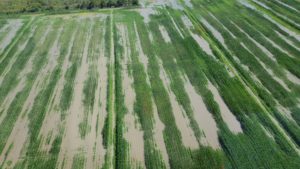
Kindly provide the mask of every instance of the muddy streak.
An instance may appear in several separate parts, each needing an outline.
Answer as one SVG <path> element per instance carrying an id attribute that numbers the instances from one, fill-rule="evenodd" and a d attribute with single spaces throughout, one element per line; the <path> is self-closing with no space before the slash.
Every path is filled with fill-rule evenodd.
<path id="1" fill-rule="evenodd" d="M 14 145 L 12 149 L 10 150 L 9 154 L 13 154 L 15 156 L 10 156 L 12 162 L 11 166 L 14 166 L 17 162 L 21 155 L 21 151 L 23 148 L 24 144 L 27 139 L 28 135 L 28 128 L 29 120 L 27 115 L 26 115 L 31 109 L 33 105 L 33 103 L 36 97 L 42 88 L 42 83 L 41 83 L 44 79 L 43 75 L 39 74 L 31 89 L 29 94 L 24 104 L 18 118 L 5 146 L 4 149 L 3 153 L 7 151 L 10 145 L 12 144 Z M 30 68 L 27 68 L 28 72 L 29 73 L 31 69 L 31 66 L 30 67 Z M 33 58 L 32 56 L 30 62 L 32 62 Z M 28 63 L 27 65 L 31 65 L 32 64 L 33 63 Z M 0 155 L 3 156 L 3 155 L 4 154 Z"/>
<path id="2" fill-rule="evenodd" d="M 21 19 L 15 19 L 13 20 L 8 20 L 9 28 L 10 30 L 0 44 L 0 53 L 2 53 L 4 49 L 8 46 L 15 36 L 17 32 L 21 27 L 23 24 L 23 23 Z"/>
<path id="3" fill-rule="evenodd" d="M 261 102 L 257 95 L 253 93 L 253 91 L 242 81 L 241 81 L 245 87 L 246 89 L 249 93 L 254 99 L 262 109 L 264 113 L 269 117 L 267 118 L 270 118 L 273 124 L 275 124 L 280 133 L 282 133 L 283 134 L 285 138 L 290 144 L 294 149 L 295 150 L 296 150 L 299 155 L 300 153 L 300 152 L 296 145 L 295 144 L 287 134 L 286 132 L 280 125 L 276 119 L 274 119 L 274 117 L 269 114 L 265 107 Z M 236 70 L 234 69 L 235 74 L 236 74 Z"/>
<path id="4" fill-rule="evenodd" d="M 235 28 L 236 26 L 239 30 L 240 31 L 246 35 L 254 44 L 255 42 L 255 45 L 263 51 L 266 55 L 267 56 L 272 60 L 272 61 L 277 62 L 275 57 L 274 57 L 272 53 L 259 43 L 255 40 L 247 33 L 240 27 L 232 21 L 231 22 L 234 26 L 235 24 Z"/>
<path id="5" fill-rule="evenodd" d="M 285 20 L 294 24 L 297 26 L 299 26 L 299 24 L 288 18 L 284 15 L 281 14 L 276 11 L 275 11 L 270 7 L 266 4 L 262 2 L 255 0 L 251 0 L 256 3 L 260 6 L 268 10 L 273 13 L 274 13 L 275 16 L 281 18 L 279 19 L 283 19 L 285 22 Z"/>
<path id="6" fill-rule="evenodd" d="M 99 71 L 98 69 L 99 74 L 98 85 L 96 92 L 95 102 L 93 110 L 93 112 L 97 112 L 99 116 L 98 123 L 98 128 L 96 128 L 97 133 L 96 146 L 96 150 L 95 154 L 98 156 L 95 156 L 95 165 L 98 166 L 102 166 L 103 163 L 104 165 L 104 159 L 106 151 L 103 146 L 103 138 L 101 134 L 102 129 L 103 131 L 104 124 L 107 114 L 106 106 L 107 104 L 107 78 L 108 80 L 107 68 L 108 60 L 104 53 L 105 49 L 104 33 L 103 36 L 101 44 L 100 56 L 98 61 L 98 65 Z M 104 28 L 103 33 L 105 29 Z"/>
<path id="7" fill-rule="evenodd" d="M 290 92 L 291 90 L 289 88 L 282 79 L 281 79 L 274 74 L 272 69 L 268 68 L 266 64 L 265 66 L 265 63 L 262 62 L 259 57 L 255 57 L 259 63 L 267 72 L 272 78 L 276 81 L 284 88 L 288 91 Z M 250 53 L 254 56 L 255 56 L 247 47 L 242 41 L 241 44 L 249 53 Z"/>
<path id="8" fill-rule="evenodd" d="M 255 7 L 247 2 L 247 0 L 238 0 L 239 3 L 242 3 L 240 4 L 247 8 L 257 11 L 256 7 Z"/>
<path id="9" fill-rule="evenodd" d="M 23 44 L 19 44 L 17 51 L 18 52 L 15 52 L 13 56 L 11 56 L 12 58 L 8 64 L 5 68 L 3 72 L 0 76 L 0 86 L 2 83 L 4 78 L 11 69 L 13 66 L 19 55 L 25 48 L 29 41 L 33 36 L 37 27 L 37 25 L 33 25 L 35 26 L 31 29 L 30 34 L 27 38 L 25 42 Z"/>
<path id="10" fill-rule="evenodd" d="M 214 57 L 213 53 L 210 47 L 208 42 L 200 36 L 199 35 L 192 32 L 191 29 L 195 28 L 194 27 L 192 23 L 189 18 L 185 15 L 181 17 L 181 19 L 183 22 L 185 26 L 186 27 L 193 38 L 198 44 L 200 48 L 204 50 L 204 52 L 205 52 L 210 55 Z"/>
<path id="11" fill-rule="evenodd" d="M 183 78 L 186 79 L 184 86 L 185 90 L 187 93 L 191 102 L 191 106 L 193 110 L 195 119 L 199 126 L 203 131 L 204 137 L 201 141 L 203 145 L 209 145 L 216 149 L 220 147 L 218 139 L 218 135 L 217 133 L 218 129 L 215 121 L 213 117 L 209 111 L 207 109 L 205 104 L 204 103 L 202 98 L 197 92 L 188 79 L 188 77 Z"/>
<path id="12" fill-rule="evenodd" d="M 49 152 L 50 149 L 53 142 L 57 135 L 59 135 L 59 128 L 61 124 L 61 120 L 60 117 L 61 115 L 58 109 L 57 109 L 63 88 L 64 76 L 67 70 L 69 62 L 69 58 L 71 54 L 71 50 L 74 42 L 75 36 L 75 30 L 70 40 L 67 51 L 68 51 L 61 67 L 61 75 L 56 86 L 55 87 L 54 91 L 55 93 L 50 100 L 54 102 L 51 104 L 53 105 L 49 106 L 49 110 L 47 110 L 47 114 L 46 114 L 40 131 L 39 136 L 43 138 L 41 143 L 40 146 L 41 150 L 44 151 Z M 54 57 L 53 58 L 53 59 L 58 57 L 59 53 L 59 48 L 58 39 L 57 39 L 54 44 L 54 45 L 50 51 L 50 56 Z M 49 134 L 51 134 L 51 137 L 50 142 L 47 143 L 46 139 Z"/>
<path id="13" fill-rule="evenodd" d="M 193 4 L 192 4 L 191 0 L 184 0 L 184 3 L 187 7 L 192 8 L 193 8 Z"/>
<path id="14" fill-rule="evenodd" d="M 293 37 L 299 41 L 300 41 L 300 35 L 292 31 L 284 26 L 277 22 L 267 15 L 266 14 L 262 14 L 265 18 L 277 26 L 283 31 L 287 33 L 292 37 Z"/>
<path id="15" fill-rule="evenodd" d="M 148 72 L 148 58 L 144 53 L 142 47 L 140 38 L 138 32 L 137 27 L 135 22 L 134 21 L 134 26 L 136 38 L 137 43 L 136 41 L 135 46 L 135 47 L 138 51 L 139 59 L 144 66 L 146 72 Z M 147 84 L 150 86 L 150 81 L 148 76 L 146 75 L 147 76 L 146 79 Z"/>
<path id="16" fill-rule="evenodd" d="M 202 17 L 201 21 L 205 26 L 206 27 L 210 30 L 208 31 L 211 31 L 214 37 L 227 49 L 228 49 L 227 44 L 226 46 L 225 41 L 221 33 L 211 25 L 210 24 L 210 23 L 203 18 Z"/>
<path id="17" fill-rule="evenodd" d="M 178 1 L 180 0 L 169 0 L 169 5 L 170 3 L 169 7 L 170 5 L 173 9 L 180 10 L 184 10 L 184 8 L 181 3 L 181 2 Z M 161 1 L 163 0 L 159 0 Z"/>
<path id="18" fill-rule="evenodd" d="M 299 11 L 295 8 L 294 7 L 287 4 L 279 0 L 273 0 L 284 6 L 292 10 L 294 10 L 294 11 L 299 13 L 300 11 Z"/>
<path id="19" fill-rule="evenodd" d="M 267 37 L 259 31 L 257 30 L 262 37 L 263 37 L 269 42 L 276 48 L 280 50 L 282 52 L 288 55 L 289 57 L 294 58 L 296 58 L 293 55 L 289 54 L 290 53 L 278 45 L 272 40 Z M 259 47 L 265 52 L 266 51 L 267 51 L 269 52 L 266 52 L 267 56 L 268 56 L 274 61 L 276 61 L 275 57 L 271 54 L 267 49 L 263 49 L 266 48 L 261 45 L 256 45 Z M 251 40 L 256 44 L 259 44 L 243 30 L 237 25 L 232 21 L 233 24 L 241 31 Z"/>
<path id="20" fill-rule="evenodd" d="M 250 0 L 256 3 L 260 6 L 266 9 L 271 10 L 273 10 L 265 4 L 259 1 L 255 0 Z"/>
<path id="21" fill-rule="evenodd" d="M 96 64 L 97 78 L 97 87 L 95 93 L 95 97 L 94 104 L 92 109 L 92 113 L 88 118 L 88 125 L 90 123 L 91 131 L 86 134 L 84 144 L 87 156 L 85 166 L 85 168 L 97 168 L 97 166 L 102 166 L 104 163 L 105 154 L 105 150 L 102 143 L 103 143 L 101 132 L 105 121 L 105 117 L 107 113 L 105 109 L 106 103 L 105 93 L 101 93 L 102 89 L 106 89 L 107 85 L 107 60 L 104 54 L 104 42 L 105 44 L 104 37 L 105 27 L 101 27 L 101 34 L 100 51 L 93 54 L 98 58 L 89 62 L 90 66 Z M 103 21 L 101 17 L 101 21 L 97 20 L 96 22 L 104 23 L 104 19 Z M 103 100 L 99 100 L 101 96 Z M 102 102 L 101 105 L 97 103 Z M 104 82 L 101 80 L 105 80 Z M 100 73 L 100 78 L 99 76 Z"/>
<path id="22" fill-rule="evenodd" d="M 16 86 L 13 90 L 9 92 L 4 101 L 2 105 L 1 103 L 0 109 L 1 111 L 4 110 L 4 111 L 0 116 L 0 125 L 7 114 L 8 113 L 7 110 L 12 102 L 13 100 L 16 96 L 18 92 L 22 91 L 26 83 L 26 76 L 30 71 L 31 73 L 33 62 L 33 58 L 37 56 L 36 55 L 37 51 L 36 50 L 34 54 L 32 54 L 32 57 L 30 57 L 28 62 L 23 70 L 19 73 L 18 78 L 20 80 Z M 51 24 L 49 24 L 46 31 L 45 31 L 43 36 L 47 36 L 51 28 Z M 42 44 L 40 39 L 38 44 Z"/>
<path id="23" fill-rule="evenodd" d="M 169 78 L 162 65 L 161 59 L 160 62 L 159 64 L 160 68 L 160 77 L 162 81 L 164 86 L 168 91 L 171 104 L 175 120 L 175 122 L 181 134 L 181 137 L 184 145 L 192 149 L 196 149 L 199 148 L 199 145 L 197 140 L 192 129 L 191 130 L 189 119 L 188 119 L 185 111 L 184 110 L 177 101 L 175 95 L 171 89 L 170 84 L 171 83 Z"/>
<path id="24" fill-rule="evenodd" d="M 167 43 L 171 42 L 170 36 L 169 35 L 167 31 L 164 26 L 160 25 L 159 24 L 159 29 L 162 36 L 165 42 Z"/>
<path id="25" fill-rule="evenodd" d="M 154 137 L 156 144 L 162 153 L 162 155 L 164 159 L 166 166 L 169 166 L 168 161 L 168 157 L 164 142 L 163 138 L 162 131 L 164 127 L 159 124 L 161 123 L 159 119 L 157 119 L 156 121 L 155 119 L 154 129 Z M 147 57 L 146 55 L 143 54 L 142 49 L 139 38 L 139 35 L 137 33 L 137 29 L 135 26 L 136 34 L 139 43 L 139 47 L 138 49 L 143 55 L 143 57 L 146 57 L 146 58 L 143 60 L 149 59 Z M 142 62 L 142 63 L 146 70 L 148 69 L 148 64 L 148 60 L 147 60 L 147 62 L 143 61 Z M 146 76 L 146 80 L 149 85 L 150 85 L 150 81 L 147 73 Z M 153 106 L 154 113 L 157 113 L 157 109 L 155 105 L 153 104 L 154 108 Z M 153 38 L 151 33 L 151 31 L 149 36 Z M 152 102 L 154 103 L 153 99 L 152 97 Z M 128 44 L 130 43 L 128 42 L 127 42 Z M 155 118 L 155 114 L 154 117 Z M 128 37 L 127 38 L 128 40 Z"/>
<path id="26" fill-rule="evenodd" d="M 135 124 L 137 119 L 136 118 L 132 113 L 127 113 L 124 118 L 125 125 L 127 130 L 124 134 L 125 139 L 128 141 L 129 145 L 130 162 L 133 164 L 135 164 L 143 166 L 143 168 L 147 168 L 145 167 L 144 150 L 144 146 L 143 131 L 137 127 Z"/>
<path id="27" fill-rule="evenodd" d="M 168 154 L 166 148 L 166 147 L 163 136 L 163 131 L 165 127 L 164 125 L 159 118 L 158 111 L 157 112 L 157 107 L 152 97 L 153 108 L 154 118 L 154 138 L 156 145 L 159 149 L 162 154 L 163 159 L 166 167 L 167 168 L 169 169 L 170 167 Z"/>
<path id="28" fill-rule="evenodd" d="M 182 2 L 180 2 L 177 0 L 151 0 L 147 6 L 148 7 L 163 7 L 167 6 L 172 8 L 173 9 L 179 10 L 183 10 L 184 8 L 181 3 Z M 144 4 L 146 4 L 145 1 Z"/>
<path id="29" fill-rule="evenodd" d="M 133 164 L 137 163 L 138 164 L 143 166 L 143 168 L 147 168 L 145 167 L 144 150 L 144 146 L 143 131 L 141 131 L 140 127 L 141 126 L 136 124 L 136 118 L 133 114 L 133 112 L 127 112 L 129 113 L 125 115 L 124 120 L 127 131 L 124 134 L 125 139 L 128 141 L 129 145 L 130 162 Z M 126 96 L 129 97 L 131 96 Z"/>
<path id="30" fill-rule="evenodd" d="M 148 31 L 148 34 L 150 42 L 153 43 L 154 41 L 153 35 L 151 31 Z"/>
<path id="31" fill-rule="evenodd" d="M 48 66 L 45 67 L 48 67 L 44 69 L 39 73 L 34 82 L 27 98 L 23 106 L 21 111 L 9 138 L 7 139 L 12 141 L 10 142 L 8 141 L 5 146 L 4 151 L 5 149 L 5 153 L 11 144 L 13 144 L 14 145 L 10 151 L 11 152 L 8 153 L 13 155 L 9 155 L 11 159 L 12 163 L 13 167 L 17 162 L 21 155 L 21 152 L 24 147 L 26 141 L 28 136 L 28 132 L 29 128 L 28 129 L 29 122 L 28 115 L 27 113 L 31 110 L 34 103 L 35 99 L 39 93 L 43 88 L 43 86 L 44 82 L 48 80 L 48 77 L 46 73 L 49 71 Z M 33 63 L 33 60 L 39 55 L 35 55 L 31 57 L 27 65 L 26 63 L 26 65 L 24 71 L 21 71 L 26 74 L 23 77 L 27 75 L 27 73 L 31 72 Z M 45 36 L 47 36 L 49 32 L 45 31 Z M 47 57 L 48 61 L 51 58 Z"/>
<path id="32" fill-rule="evenodd" d="M 264 111 L 262 112 L 266 114 L 271 121 L 277 128 L 280 133 L 283 134 L 283 135 L 287 141 L 297 153 L 299 155 L 300 155 L 300 151 L 295 143 L 290 137 L 287 133 L 286 131 L 277 120 L 274 116 L 270 115 L 270 113 L 268 112 L 263 104 L 256 94 L 242 81 L 241 81 L 245 87 L 247 91 L 256 102 L 261 108 Z"/>
<path id="33" fill-rule="evenodd" d="M 143 18 L 145 24 L 147 24 L 151 21 L 150 17 L 151 15 L 155 15 L 157 13 L 155 9 L 153 8 L 148 7 L 148 8 L 135 9 L 140 13 L 140 14 Z"/>
<path id="34" fill-rule="evenodd" d="M 63 168 L 70 169 L 72 166 L 74 157 L 82 147 L 83 143 L 83 141 L 80 136 L 79 129 L 79 125 L 82 119 L 84 110 L 82 103 L 83 95 L 83 90 L 84 82 L 87 76 L 86 76 L 88 72 L 88 66 L 87 59 L 88 47 L 91 37 L 91 27 L 93 26 L 89 25 L 89 30 L 87 34 L 87 39 L 86 37 L 85 42 L 80 68 L 79 66 L 78 72 L 75 79 L 74 94 L 73 100 L 72 100 L 69 112 L 66 118 L 66 121 L 65 134 L 62 140 L 61 149 L 60 153 L 59 154 L 58 164 L 59 168 Z M 64 162 L 64 166 L 62 166 L 63 164 L 62 163 Z"/>
<path id="35" fill-rule="evenodd" d="M 198 35 L 194 33 L 191 32 L 191 35 L 193 38 L 197 43 L 202 50 L 208 54 L 214 57 L 213 53 L 208 42 L 204 39 Z"/>
<path id="36" fill-rule="evenodd" d="M 13 101 L 17 94 L 22 91 L 25 85 L 25 78 L 23 78 L 18 84 L 16 88 L 10 93 L 9 94 L 5 99 L 3 103 L 0 107 L 0 112 L 3 112 L 0 115 L 0 126 L 6 116 L 8 112 L 6 111 L 9 109 L 10 105 Z"/>
<path id="37" fill-rule="evenodd" d="M 300 47 L 299 49 L 297 46 L 296 47 L 294 43 L 285 36 L 280 33 L 276 31 L 275 31 L 278 36 L 288 44 L 297 50 L 300 51 Z"/>
<path id="38" fill-rule="evenodd" d="M 132 89 L 133 84 L 133 80 L 129 75 L 129 71 L 131 71 L 127 69 L 127 64 L 131 64 L 130 58 L 131 52 L 129 46 L 129 41 L 127 27 L 124 26 L 126 25 L 117 25 L 119 31 L 121 35 L 121 42 L 124 50 L 123 54 L 124 58 L 122 61 L 122 75 L 123 79 L 122 82 L 125 104 L 126 106 L 128 111 L 125 115 L 124 117 L 125 127 L 126 131 L 124 132 L 124 136 L 127 141 L 128 141 L 129 145 L 129 149 L 130 159 L 131 163 L 135 164 L 140 165 L 144 168 L 146 168 L 145 164 L 144 153 L 144 146 L 143 131 L 139 128 L 140 124 L 134 115 L 134 105 L 136 98 L 135 92 L 133 88 Z M 135 124 L 138 123 L 137 125 Z"/>
<path id="39" fill-rule="evenodd" d="M 28 123 L 29 125 L 28 118 L 26 117 L 23 119 L 18 119 L 15 125 L 13 130 L 10 135 L 9 139 L 7 140 L 6 145 L 3 150 L 3 152 L 0 157 L 0 164 L 3 164 L 2 168 L 10 168 L 15 166 L 15 165 L 21 157 L 22 151 L 25 146 L 26 141 L 28 136 Z M 9 147 L 12 145 L 11 150 Z"/>
<path id="40" fill-rule="evenodd" d="M 266 40 L 272 44 L 275 48 L 279 49 L 279 50 L 287 55 L 289 56 L 287 57 L 295 58 L 293 55 L 289 54 L 289 52 L 285 50 L 274 42 L 274 41 L 263 35 L 262 35 Z"/>
<path id="41" fill-rule="evenodd" d="M 4 23 L 6 24 L 2 27 L 1 26 L 0 33 L 2 33 L 7 31 L 10 25 L 9 21 L 8 23 Z"/>
<path id="42" fill-rule="evenodd" d="M 249 67 L 241 63 L 239 62 L 241 61 L 238 62 L 245 71 L 249 73 L 251 77 L 254 81 L 255 82 L 262 87 L 263 87 L 262 83 L 261 82 L 255 74 L 252 73 L 254 72 L 251 72 Z M 266 90 L 271 94 L 268 90 L 267 88 Z"/>
<path id="43" fill-rule="evenodd" d="M 217 21 L 230 35 L 235 39 L 237 39 L 237 37 L 221 22 L 221 20 L 220 22 L 218 18 L 211 13 L 208 14 Z"/>
<path id="44" fill-rule="evenodd" d="M 295 84 L 300 85 L 300 79 L 298 77 L 291 73 L 287 70 L 285 71 L 287 76 L 288 80 Z"/>
<path id="45" fill-rule="evenodd" d="M 271 121 L 277 128 L 280 133 L 283 134 L 284 137 L 287 141 L 297 153 L 299 155 L 300 155 L 300 151 L 297 146 L 295 142 L 294 142 L 286 131 L 277 120 L 274 116 L 270 115 L 270 114 L 266 109 L 259 98 L 258 98 L 246 84 L 244 84 L 245 87 L 248 92 L 262 109 L 266 116 L 267 115 L 268 117 Z"/>
<path id="46" fill-rule="evenodd" d="M 189 30 L 194 28 L 194 26 L 192 22 L 190 20 L 186 15 L 182 15 L 184 16 L 181 16 L 181 19 L 187 29 Z"/>
<path id="47" fill-rule="evenodd" d="M 272 61 L 277 62 L 277 61 L 273 54 L 263 46 L 257 42 L 253 39 L 251 37 L 251 39 L 256 45 L 258 47 L 269 57 Z"/>
<path id="48" fill-rule="evenodd" d="M 35 86 L 38 83 L 35 83 L 32 88 L 29 95 L 24 104 L 21 112 L 7 141 L 5 146 L 0 157 L 0 163 L 3 163 L 5 159 L 5 161 L 11 161 L 10 167 L 13 167 L 17 162 L 21 156 L 21 152 L 25 145 L 28 135 L 28 126 L 29 122 L 27 116 L 23 118 L 21 118 L 26 110 L 29 109 L 29 105 L 28 102 L 34 100 L 35 96 L 34 91 L 38 91 Z M 21 78 L 21 79 L 15 90 L 7 97 L 12 97 L 10 100 L 10 104 L 18 92 L 22 91 L 25 85 L 26 79 L 26 75 L 31 72 L 32 63 L 33 57 L 31 57 L 25 68 L 21 73 L 25 75 L 19 78 Z M 7 155 L 4 154 L 8 151 L 10 144 L 14 144 L 12 148 Z M 1 122 L 3 120 L 7 112 L 0 117 Z"/>
<path id="49" fill-rule="evenodd" d="M 225 122 L 229 128 L 232 132 L 238 134 L 238 133 L 242 133 L 243 131 L 239 122 L 233 114 L 229 109 L 223 100 L 215 86 L 209 81 L 208 82 L 208 87 L 210 91 L 211 91 L 213 95 L 215 100 L 218 104 L 219 105 L 222 118 Z"/>
<path id="50" fill-rule="evenodd" d="M 58 32 L 56 36 L 56 38 L 52 46 L 48 52 L 47 56 L 47 60 L 49 60 L 45 63 L 47 63 L 40 72 L 37 78 L 37 80 L 41 86 L 40 88 L 42 89 L 44 84 L 49 81 L 49 76 L 54 69 L 56 64 L 56 59 L 57 59 L 59 54 L 57 53 L 58 49 L 58 42 L 60 38 L 60 35 L 63 29 L 62 25 L 58 30 Z M 34 98 L 36 97 L 38 93 L 34 93 Z M 33 103 L 34 102 L 30 103 L 30 108 L 31 108 Z M 44 123 L 43 124 L 44 126 Z"/>

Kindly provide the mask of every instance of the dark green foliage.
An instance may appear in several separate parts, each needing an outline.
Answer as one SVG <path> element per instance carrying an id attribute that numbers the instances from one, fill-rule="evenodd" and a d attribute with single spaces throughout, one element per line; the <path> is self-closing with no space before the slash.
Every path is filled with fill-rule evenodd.
<path id="1" fill-rule="evenodd" d="M 51 0 L 45 1 L 47 0 L 14 0 L 10 1 L 2 0 L 0 2 L 0 13 L 17 13 L 28 12 L 49 11 L 57 11 L 65 9 L 65 10 L 70 9 L 84 9 L 103 8 L 127 6 L 138 5 L 138 0 L 83 0 L 85 1 L 79 0 L 64 0 L 66 1 Z"/>
<path id="2" fill-rule="evenodd" d="M 129 146 L 127 141 L 125 140 L 123 130 L 124 132 L 124 117 L 127 112 L 127 109 L 125 103 L 122 84 L 122 71 L 126 71 L 126 68 L 121 66 L 121 60 L 123 56 L 123 53 L 124 49 L 119 42 L 119 37 L 117 33 L 116 27 L 114 27 L 114 32 L 115 60 L 115 76 L 116 80 L 115 82 L 116 90 L 115 88 L 116 96 L 116 144 L 115 142 L 116 147 L 115 152 L 116 156 L 115 163 L 115 168 L 129 169 L 131 168 L 130 163 L 128 156 L 128 152 Z"/>
<path id="3" fill-rule="evenodd" d="M 137 39 L 140 34 L 135 34 L 135 27 L 132 21 L 128 25 L 128 29 L 130 45 L 130 49 L 132 52 L 131 58 L 132 60 L 132 73 L 134 81 L 133 85 L 135 90 L 136 96 L 136 101 L 134 105 L 134 111 L 137 115 L 144 133 L 143 138 L 144 136 L 144 149 L 145 163 L 147 168 L 165 168 L 164 164 L 161 159 L 161 154 L 157 149 L 154 144 L 153 131 L 153 121 L 154 115 L 152 98 L 152 94 L 150 86 L 147 83 L 146 65 L 144 65 L 140 62 L 138 52 L 135 46 Z M 137 26 L 137 31 L 141 29 Z M 138 20 L 138 22 L 142 22 L 142 20 Z M 144 41 L 141 38 L 140 41 Z M 142 18 L 137 18 L 140 19 Z"/>
<path id="4" fill-rule="evenodd" d="M 241 32 L 232 24 L 234 23 L 240 27 L 259 43 L 268 49 L 276 58 L 280 66 L 284 62 L 292 59 L 286 54 L 280 51 L 267 41 L 259 31 L 261 31 L 268 37 L 275 41 L 277 34 L 267 35 L 274 29 L 278 29 L 273 25 L 269 27 L 269 22 L 265 20 L 259 23 L 260 19 L 255 13 L 235 12 L 244 9 L 232 7 L 237 4 L 232 1 L 221 1 L 217 4 L 203 4 L 205 8 L 200 7 L 202 16 L 216 29 L 221 33 L 228 48 L 224 48 L 206 27 L 204 30 L 199 24 L 199 33 L 208 40 L 213 48 L 218 47 L 229 61 L 238 71 L 239 78 L 231 78 L 223 64 L 217 62 L 205 55 L 201 55 L 200 59 L 204 61 L 207 65 L 205 71 L 208 78 L 217 85 L 220 93 L 225 102 L 241 123 L 244 134 L 234 135 L 220 122 L 217 123 L 220 127 L 219 138 L 224 151 L 230 164 L 225 164 L 235 168 L 298 168 L 300 164 L 299 161 L 299 156 L 284 135 L 272 121 L 270 118 L 276 118 L 296 144 L 298 144 L 299 134 L 299 128 L 296 124 L 280 114 L 277 109 L 275 99 L 283 105 L 290 108 L 290 110 L 297 112 L 293 107 L 295 107 L 295 93 L 290 93 L 286 91 L 271 78 L 266 72 L 267 71 L 259 67 L 258 58 L 267 65 L 272 64 L 271 69 L 274 69 L 282 79 L 286 80 L 285 76 L 282 72 L 281 67 L 271 62 L 266 58 L 264 53 L 257 47 Z M 249 67 L 251 72 L 254 72 L 267 89 L 271 91 L 272 96 L 256 83 L 253 80 L 246 71 L 242 69 L 240 63 L 236 62 L 232 55 L 238 57 L 241 62 Z M 290 49 L 291 55 L 293 51 L 292 48 L 282 41 L 279 40 L 275 42 L 285 49 Z M 221 62 L 227 65 L 219 52 L 213 50 L 214 53 Z M 289 70 L 296 69 L 293 65 L 292 62 L 297 63 L 297 58 L 289 63 L 291 67 L 285 67 Z M 249 94 L 245 87 L 248 87 L 254 95 L 258 96 L 258 100 Z M 263 130 L 269 131 L 272 135 L 272 139 L 269 138 Z M 242 41 L 250 50 L 250 52 L 240 44 Z M 238 38 L 233 38 L 228 31 L 229 30 Z M 297 88 L 288 82 L 286 82 L 290 87 Z M 220 22 L 211 17 L 212 13 Z M 198 19 L 192 18 L 195 22 L 201 22 Z M 189 52 L 194 48 L 189 48 Z M 272 153 L 272 158 L 268 155 Z M 289 159 L 292 163 L 287 162 Z M 225 31 L 224 27 L 228 28 Z M 201 54 L 201 51 L 196 52 Z M 242 19 L 244 17 L 249 19 Z"/>
<path id="5" fill-rule="evenodd" d="M 112 127 L 110 122 L 111 114 L 113 112 L 109 112 L 111 108 L 114 104 L 110 99 L 112 97 L 111 95 L 113 94 L 112 87 L 112 73 L 115 73 L 111 71 L 111 66 L 113 65 L 107 64 L 107 76 L 108 74 L 107 81 L 107 94 L 106 96 L 107 100 L 106 109 L 107 115 L 105 119 L 104 126 L 102 130 L 103 144 L 106 149 L 109 143 L 109 128 Z M 110 16 L 106 18 L 106 24 L 105 29 L 106 29 L 104 37 L 105 37 L 105 57 L 109 58 L 111 55 L 111 33 L 111 18 L 109 18 L 113 16 Z"/>

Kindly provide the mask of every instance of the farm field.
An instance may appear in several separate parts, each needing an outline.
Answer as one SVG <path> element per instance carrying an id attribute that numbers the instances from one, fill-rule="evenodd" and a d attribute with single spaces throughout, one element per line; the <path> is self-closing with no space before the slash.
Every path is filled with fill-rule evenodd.
<path id="1" fill-rule="evenodd" d="M 116 8 L 94 9 L 90 11 L 77 11 L 57 14 L 43 13 L 27 13 L 16 15 L 0 15 L 0 169 L 142 169 L 182 169 L 296 169 L 300 168 L 300 2 L 291 0 L 139 0 L 139 6 Z"/>

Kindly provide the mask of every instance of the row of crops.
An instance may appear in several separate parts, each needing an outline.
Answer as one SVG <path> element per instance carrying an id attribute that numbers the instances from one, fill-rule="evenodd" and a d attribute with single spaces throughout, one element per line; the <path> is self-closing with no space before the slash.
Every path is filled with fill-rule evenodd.
<path id="1" fill-rule="evenodd" d="M 31 15 L 0 19 L 0 168 L 65 168 L 69 169 L 96 168 L 112 169 L 149 168 L 157 169 L 174 168 L 202 169 L 241 168 L 249 169 L 256 168 L 293 169 L 300 168 L 300 57 L 300 45 L 298 24 L 299 3 L 294 1 L 264 0 L 219 0 L 215 1 L 197 0 L 185 1 L 143 1 L 143 8 L 131 9 L 108 9 L 95 12 L 86 12 L 56 15 Z"/>

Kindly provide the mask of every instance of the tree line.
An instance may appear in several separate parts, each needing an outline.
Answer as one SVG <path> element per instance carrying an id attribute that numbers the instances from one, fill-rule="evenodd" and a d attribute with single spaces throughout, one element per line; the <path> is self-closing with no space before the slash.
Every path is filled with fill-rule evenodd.
<path id="1" fill-rule="evenodd" d="M 103 8 L 112 7 L 131 6 L 138 5 L 138 0 L 0 0 L 0 13 L 14 13 L 31 12 L 46 11 L 50 11 L 66 9 L 84 9 Z"/>

